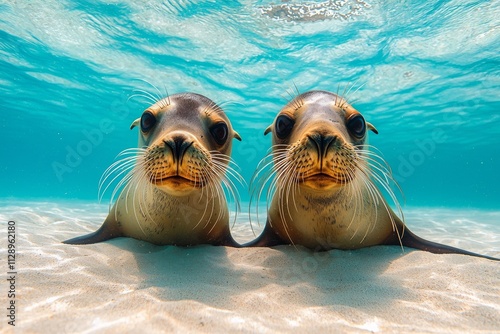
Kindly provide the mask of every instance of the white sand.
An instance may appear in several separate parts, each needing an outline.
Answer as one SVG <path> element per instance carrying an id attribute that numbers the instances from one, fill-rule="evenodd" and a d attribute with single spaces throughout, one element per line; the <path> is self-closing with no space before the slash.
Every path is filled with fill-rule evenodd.
<path id="1" fill-rule="evenodd" d="M 355 251 L 336 251 L 313 253 L 305 249 L 285 246 L 274 248 L 236 249 L 224 247 L 202 246 L 189 248 L 159 247 L 128 238 L 122 238 L 94 245 L 76 246 L 61 244 L 62 240 L 95 230 L 106 215 L 106 206 L 75 203 L 10 203 L 0 209 L 2 229 L 6 230 L 6 220 L 15 220 L 17 229 L 17 313 L 15 332 L 38 333 L 80 333 L 103 332 L 113 333 L 178 332 L 342 332 L 429 332 L 433 333 L 500 332 L 500 263 L 461 255 L 436 255 L 421 251 L 407 251 L 403 254 L 398 247 L 377 247 Z M 498 220 L 496 225 L 474 223 L 474 232 L 462 234 L 465 240 L 483 235 L 490 238 L 479 243 L 465 243 L 469 250 L 500 256 Z M 1 232 L 3 278 L 6 271 L 6 232 Z M 479 221 L 482 217 L 499 218 L 500 213 L 469 213 Z M 0 305 L 5 310 L 7 286 L 2 279 Z M 7 333 L 11 330 L 6 317 L 2 315 L 0 328 Z M 239 227 L 233 232 L 243 238 L 249 231 L 248 226 Z M 460 219 L 454 225 L 471 226 L 471 219 Z M 415 210 L 406 215 L 423 219 Z M 430 216 L 433 211 L 419 210 Z"/>

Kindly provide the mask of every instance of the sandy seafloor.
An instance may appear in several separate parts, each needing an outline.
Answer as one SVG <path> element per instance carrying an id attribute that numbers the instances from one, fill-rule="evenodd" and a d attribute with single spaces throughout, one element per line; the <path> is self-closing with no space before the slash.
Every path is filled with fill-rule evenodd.
<path id="1" fill-rule="evenodd" d="M 17 315 L 15 331 L 3 316 L 0 326 L 3 332 L 44 333 L 65 333 L 246 332 L 250 333 L 293 332 L 362 332 L 483 333 L 500 332 L 500 263 L 484 259 L 458 255 L 436 255 L 421 251 L 402 250 L 397 247 L 382 246 L 353 251 L 334 251 L 314 253 L 300 247 L 282 246 L 274 248 L 239 249 L 209 246 L 182 248 L 171 246 L 160 247 L 128 238 L 121 238 L 98 244 L 81 246 L 65 245 L 60 241 L 98 229 L 106 215 L 108 206 L 82 202 L 33 202 L 7 201 L 0 210 L 3 231 L 1 235 L 2 263 L 1 307 L 5 313 L 7 288 L 6 279 L 6 224 L 9 219 L 16 222 L 17 271 L 16 294 Z M 405 209 L 407 223 L 413 231 L 426 238 L 494 256 L 500 256 L 500 211 L 483 211 L 419 208 Z M 247 217 L 240 217 L 232 233 L 241 241 L 253 238 Z"/>

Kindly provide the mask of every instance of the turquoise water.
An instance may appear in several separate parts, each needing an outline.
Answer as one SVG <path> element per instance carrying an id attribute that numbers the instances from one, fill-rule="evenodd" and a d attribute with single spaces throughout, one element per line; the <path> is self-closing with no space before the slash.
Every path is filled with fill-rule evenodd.
<path id="1" fill-rule="evenodd" d="M 97 200 L 97 185 L 101 175 L 121 150 L 136 146 L 137 132 L 128 128 L 148 105 L 148 101 L 131 97 L 138 88 L 155 94 L 155 87 L 171 94 L 187 91 L 203 94 L 217 102 L 231 102 L 225 110 L 244 141 L 233 144 L 233 156 L 247 182 L 270 145 L 270 139 L 262 134 L 296 86 L 300 92 L 317 89 L 343 92 L 351 86 L 350 101 L 381 133 L 369 139 L 384 154 L 403 190 L 407 205 L 431 207 L 498 209 L 500 201 L 499 181 L 500 159 L 500 3 L 492 1 L 437 1 L 420 3 L 407 1 L 292 1 L 283 3 L 267 1 L 105 1 L 4 1 L 0 5 L 0 102 L 1 150 L 0 197 L 23 199 L 60 199 Z M 241 189 L 242 201 L 248 201 L 247 189 Z"/>

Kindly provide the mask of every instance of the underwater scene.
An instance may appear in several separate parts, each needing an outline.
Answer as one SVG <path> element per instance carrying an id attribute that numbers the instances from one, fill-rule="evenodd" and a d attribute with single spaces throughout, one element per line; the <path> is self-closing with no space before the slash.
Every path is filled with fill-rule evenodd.
<path id="1" fill-rule="evenodd" d="M 66 240 L 98 230 L 127 181 L 119 161 L 132 168 L 134 159 L 124 157 L 138 153 L 148 120 L 140 116 L 153 104 L 175 98 L 179 93 L 195 93 L 207 97 L 223 110 L 237 136 L 228 138 L 232 146 L 226 186 L 218 195 L 227 196 L 232 236 L 239 244 L 252 241 L 263 231 L 272 196 L 259 173 L 262 167 L 272 168 L 271 150 L 278 112 L 302 93 L 319 90 L 334 93 L 360 113 L 367 122 L 369 149 L 378 162 L 371 166 L 387 184 L 380 187 L 383 196 L 412 232 L 426 239 L 496 258 L 500 257 L 500 3 L 496 1 L 377 1 L 373 0 L 283 1 L 112 0 L 106 1 L 44 0 L 21 1 L 1 0 L 0 5 L 0 119 L 1 132 L 0 215 L 1 284 L 2 332 L 48 333 L 143 332 L 384 332 L 494 332 L 500 329 L 500 268 L 494 260 L 454 254 L 435 254 L 396 245 L 316 252 L 299 245 L 249 248 L 203 245 L 188 247 L 160 246 L 134 238 L 119 238 L 88 245 L 62 244 Z"/>

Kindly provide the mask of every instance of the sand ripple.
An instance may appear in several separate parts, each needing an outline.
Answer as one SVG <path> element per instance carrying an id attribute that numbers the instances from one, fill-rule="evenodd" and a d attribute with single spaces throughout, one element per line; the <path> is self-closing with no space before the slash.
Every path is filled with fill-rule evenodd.
<path id="1" fill-rule="evenodd" d="M 398 247 L 376 247 L 354 251 L 336 251 L 313 253 L 300 247 L 283 246 L 274 248 L 242 249 L 207 246 L 185 248 L 156 246 L 132 239 L 122 238 L 95 245 L 79 246 L 63 245 L 61 241 L 96 229 L 106 216 L 107 206 L 73 202 L 9 202 L 1 208 L 1 221 L 15 220 L 17 224 L 18 270 L 18 331 L 43 333 L 140 332 L 308 332 L 422 332 L 435 333 L 492 332 L 500 329 L 500 265 L 492 261 L 457 255 L 435 255 L 420 251 L 408 251 L 403 254 Z M 406 211 L 408 223 L 414 231 L 428 238 L 500 257 L 499 212 L 411 208 Z M 241 216 L 233 231 L 237 239 L 251 238 L 251 229 Z"/>

